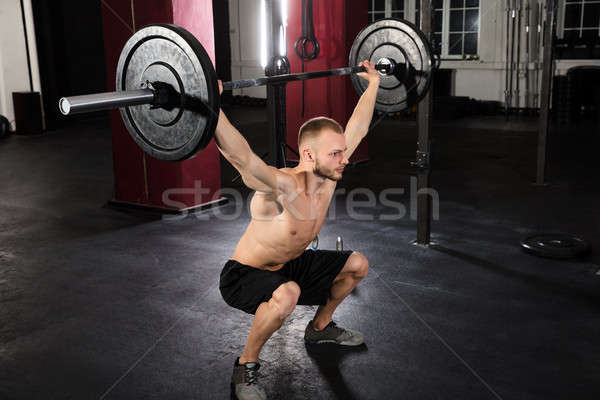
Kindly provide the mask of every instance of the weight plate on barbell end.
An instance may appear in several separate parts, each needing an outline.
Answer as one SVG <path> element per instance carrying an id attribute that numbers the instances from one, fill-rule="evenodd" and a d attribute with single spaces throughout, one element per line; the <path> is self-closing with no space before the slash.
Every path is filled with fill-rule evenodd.
<path id="1" fill-rule="evenodd" d="M 585 254 L 590 250 L 589 243 L 579 237 L 567 234 L 550 234 L 544 233 L 530 236 L 522 240 L 520 244 L 523 250 L 529 253 L 546 258 L 561 259 L 575 258 Z"/>
<path id="2" fill-rule="evenodd" d="M 397 63 L 406 63 L 409 67 L 408 73 L 398 77 L 391 75 L 384 75 L 380 77 L 380 85 L 377 95 L 375 109 L 388 113 L 400 111 L 418 103 L 425 95 L 430 86 L 433 72 L 432 51 L 430 44 L 423 33 L 413 24 L 407 21 L 393 18 L 379 20 L 365 27 L 357 36 L 352 46 L 349 57 L 349 62 L 352 67 L 364 60 L 368 60 L 376 63 L 383 58 L 393 59 Z M 354 74 L 350 77 L 359 96 L 367 89 L 368 82 Z"/>
<path id="3" fill-rule="evenodd" d="M 203 110 L 176 107 L 171 110 L 153 107 L 147 104 L 120 108 L 120 111 L 126 126 L 136 143 L 148 154 L 158 159 L 169 161 L 181 161 L 193 156 L 210 142 L 217 124 L 220 105 L 216 74 L 210 58 L 202 46 L 194 36 L 186 30 L 178 26 L 166 24 L 148 25 L 136 32 L 126 43 L 121 53 L 117 68 L 116 87 L 118 91 L 139 89 L 149 82 L 163 82 L 172 86 L 188 103 L 202 104 Z"/>

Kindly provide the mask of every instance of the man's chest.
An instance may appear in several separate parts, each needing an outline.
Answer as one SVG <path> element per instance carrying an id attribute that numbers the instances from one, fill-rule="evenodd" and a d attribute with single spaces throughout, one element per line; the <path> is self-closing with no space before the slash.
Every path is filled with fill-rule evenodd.
<path id="1" fill-rule="evenodd" d="M 252 199 L 250 208 L 253 220 L 259 219 L 266 220 L 273 219 L 284 220 L 295 225 L 303 225 L 308 226 L 315 225 L 322 225 L 327 214 L 332 197 L 332 191 L 324 191 L 310 196 L 300 192 L 293 193 L 288 195 L 281 195 L 277 197 L 264 193 L 256 192 Z"/>

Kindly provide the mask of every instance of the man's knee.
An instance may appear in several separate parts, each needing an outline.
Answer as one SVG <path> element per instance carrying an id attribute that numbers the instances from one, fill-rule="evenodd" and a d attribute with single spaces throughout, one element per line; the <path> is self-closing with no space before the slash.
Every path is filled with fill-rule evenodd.
<path id="1" fill-rule="evenodd" d="M 282 319 L 286 318 L 292 312 L 296 305 L 301 292 L 300 288 L 296 282 L 290 281 L 280 285 L 273 293 L 271 300 L 269 302 L 276 307 L 279 313 L 279 317 Z"/>
<path id="2" fill-rule="evenodd" d="M 367 276 L 369 268 L 369 264 L 367 258 L 361 253 L 357 252 L 353 252 L 347 261 L 349 269 L 352 273 L 355 279 L 362 279 Z"/>

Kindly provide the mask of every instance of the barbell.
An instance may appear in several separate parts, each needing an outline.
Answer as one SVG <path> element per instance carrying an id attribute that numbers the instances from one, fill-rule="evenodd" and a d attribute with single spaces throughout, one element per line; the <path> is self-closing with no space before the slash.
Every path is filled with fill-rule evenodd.
<path id="1" fill-rule="evenodd" d="M 158 159 L 169 161 L 180 161 L 194 156 L 211 141 L 218 120 L 220 101 L 216 74 L 210 58 L 198 40 L 184 28 L 170 24 L 153 24 L 140 29 L 126 42 L 118 61 L 116 77 L 116 91 L 60 98 L 59 109 L 65 115 L 119 108 L 125 125 L 135 141 L 146 153 Z M 355 75 L 366 70 L 356 66 L 363 60 L 373 61 L 381 76 L 375 107 L 379 111 L 389 113 L 400 111 L 418 103 L 429 89 L 434 67 L 431 46 L 423 33 L 410 22 L 391 18 L 377 21 L 367 26 L 357 36 L 350 51 L 349 63 L 354 66 L 320 71 L 275 75 L 223 83 L 223 89 L 228 90 L 339 75 L 350 75 L 354 87 L 359 95 L 365 92 L 368 82 Z M 283 57 L 274 64 L 285 62 Z"/>

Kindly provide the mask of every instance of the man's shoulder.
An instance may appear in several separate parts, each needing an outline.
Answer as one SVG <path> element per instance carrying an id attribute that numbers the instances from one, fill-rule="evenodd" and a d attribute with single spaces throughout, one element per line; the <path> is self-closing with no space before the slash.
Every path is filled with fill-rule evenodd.
<path id="1" fill-rule="evenodd" d="M 278 168 L 278 171 L 288 174 L 293 175 L 295 175 L 295 172 L 293 168 L 283 167 L 285 168 Z"/>

